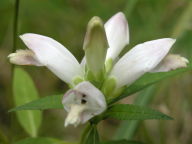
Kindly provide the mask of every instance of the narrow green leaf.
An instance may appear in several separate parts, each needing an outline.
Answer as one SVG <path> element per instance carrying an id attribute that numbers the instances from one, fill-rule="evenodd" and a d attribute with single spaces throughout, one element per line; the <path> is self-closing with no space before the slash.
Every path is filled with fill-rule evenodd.
<path id="1" fill-rule="evenodd" d="M 105 118 L 114 118 L 120 120 L 139 120 L 154 119 L 171 120 L 172 120 L 172 118 L 160 112 L 147 107 L 135 105 L 127 104 L 117 104 L 112 106 L 103 114 L 104 119 Z"/>
<path id="2" fill-rule="evenodd" d="M 14 70 L 13 85 L 13 92 L 15 105 L 18 106 L 26 103 L 36 99 L 39 97 L 38 94 L 38 93 L 32 79 L 31 78 L 23 69 L 19 68 L 15 68 Z M 33 111 L 27 110 L 29 111 L 22 111 L 16 112 L 17 117 L 19 122 L 24 129 L 29 135 L 33 137 L 37 136 L 38 128 L 40 127 L 42 119 L 42 112 L 38 111 Z"/>
<path id="3" fill-rule="evenodd" d="M 192 66 L 191 65 L 186 68 L 183 68 L 172 71 L 166 72 L 152 73 L 148 73 L 146 74 L 134 83 L 126 88 L 126 89 L 122 94 L 121 96 L 115 98 L 108 101 L 109 104 L 113 103 L 132 94 L 137 92 L 149 86 L 162 80 L 175 75 L 185 72 L 192 70 Z"/>
<path id="4" fill-rule="evenodd" d="M 99 144 L 144 144 L 142 142 L 134 141 L 120 140 L 118 141 L 112 141 L 102 142 Z"/>
<path id="5" fill-rule="evenodd" d="M 63 95 L 52 95 L 54 96 L 49 96 L 38 99 L 25 104 L 14 108 L 8 111 L 10 112 L 24 110 L 39 110 L 54 109 L 62 109 L 63 107 L 62 102 L 61 104 Z"/>
<path id="6" fill-rule="evenodd" d="M 78 143 L 64 142 L 63 141 L 51 138 L 44 138 L 46 137 L 42 138 L 41 137 L 37 138 L 27 138 L 18 142 L 14 143 L 15 144 L 76 144 Z"/>
<path id="7" fill-rule="evenodd" d="M 139 120 L 125 120 L 127 121 L 122 121 L 120 125 L 115 134 L 114 139 L 116 140 L 121 139 L 125 139 L 129 140 L 132 139 L 135 133 L 137 128 L 141 121 Z M 148 104 L 148 103 L 152 101 L 153 97 L 155 96 L 154 91 L 155 93 L 156 87 L 153 85 L 144 90 L 140 92 L 138 96 L 135 98 L 134 103 L 134 104 L 144 106 Z"/>

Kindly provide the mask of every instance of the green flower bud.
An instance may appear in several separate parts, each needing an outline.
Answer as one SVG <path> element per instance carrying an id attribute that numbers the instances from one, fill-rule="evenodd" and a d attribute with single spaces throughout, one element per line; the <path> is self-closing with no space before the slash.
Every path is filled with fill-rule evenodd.
<path id="1" fill-rule="evenodd" d="M 109 47 L 108 44 L 106 35 L 104 27 L 102 20 L 98 17 L 95 16 L 89 21 L 86 34 L 85 37 L 83 49 L 84 49 L 86 58 L 86 63 L 89 71 L 90 70 L 94 76 L 94 79 L 97 81 L 101 81 L 104 77 L 105 65 L 105 61 L 107 49 Z"/>

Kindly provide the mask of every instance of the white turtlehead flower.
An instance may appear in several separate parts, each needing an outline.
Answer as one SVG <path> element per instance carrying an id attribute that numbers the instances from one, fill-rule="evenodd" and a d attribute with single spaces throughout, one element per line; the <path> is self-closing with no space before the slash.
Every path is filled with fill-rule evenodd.
<path id="1" fill-rule="evenodd" d="M 40 66 L 44 66 L 40 63 L 39 62 L 35 56 L 34 52 L 30 50 L 17 50 L 16 53 L 11 53 L 13 54 L 8 55 L 8 58 L 10 58 L 10 62 L 18 65 L 31 65 Z"/>
<path id="2" fill-rule="evenodd" d="M 120 59 L 114 66 L 110 74 L 110 76 L 115 78 L 117 83 L 117 88 L 122 87 L 126 85 L 130 85 L 140 77 L 147 72 L 160 72 L 167 71 L 187 66 L 188 61 L 187 59 L 180 56 L 172 55 L 167 55 L 170 49 L 175 42 L 177 40 L 169 38 L 164 38 L 162 39 L 154 40 L 146 42 L 139 44 L 134 47 L 121 58 Z"/>
<path id="3" fill-rule="evenodd" d="M 168 54 L 169 50 L 175 42 L 175 39 L 165 38 L 150 41 L 137 45 L 124 55 L 123 57 L 119 58 L 118 57 L 123 48 L 129 43 L 129 32 L 128 23 L 125 16 L 121 11 L 110 18 L 105 25 L 99 17 L 93 17 L 88 24 L 87 30 L 83 46 L 85 52 L 85 56 L 80 64 L 76 59 L 63 45 L 51 38 L 36 34 L 28 33 L 20 36 L 21 39 L 29 49 L 25 50 L 18 50 L 14 53 L 10 54 L 8 57 L 11 63 L 19 65 L 26 65 L 45 66 L 62 80 L 74 88 L 71 88 L 64 96 L 62 102 L 68 114 L 65 122 L 65 126 L 71 124 L 76 126 L 79 124 L 83 124 L 93 117 L 104 112 L 107 106 L 106 105 L 105 97 L 103 93 L 116 94 L 113 90 L 121 90 L 121 88 L 132 83 L 147 72 L 163 72 L 187 66 L 188 60 L 185 58 L 178 55 Z M 97 88 L 98 87 L 102 87 L 102 92 Z"/>
<path id="4" fill-rule="evenodd" d="M 167 38 L 163 39 L 155 40 L 147 42 L 137 45 L 124 55 L 114 66 L 111 72 L 111 76 L 113 76 L 117 79 L 117 83 L 118 87 L 122 87 L 122 86 L 131 84 L 132 83 L 145 73 L 150 71 L 158 65 L 161 61 L 167 54 L 174 43 L 175 41 L 174 39 Z"/>
<path id="5" fill-rule="evenodd" d="M 106 56 L 105 60 L 105 64 L 108 69 L 109 66 L 109 70 L 111 68 L 110 66 L 112 65 L 113 61 L 116 61 L 118 56 L 124 47 L 128 44 L 129 44 L 129 32 L 128 23 L 125 16 L 122 12 L 119 12 L 113 16 L 105 23 L 104 27 L 106 34 L 107 39 L 109 47 L 108 47 Z M 85 56 L 81 62 L 82 66 L 85 66 L 86 62 Z M 99 57 L 101 56 L 97 56 L 97 60 Z M 100 63 L 99 61 L 98 63 Z"/>
<path id="6" fill-rule="evenodd" d="M 170 49 L 175 42 L 176 40 L 175 39 L 167 38 L 161 38 L 163 39 L 154 40 L 139 44 L 134 47 L 116 62 L 112 68 L 111 73 L 110 71 L 109 77 L 114 78 L 116 82 L 116 88 L 120 88 L 126 85 L 130 85 L 132 83 L 140 77 L 147 72 L 160 72 L 167 71 L 187 66 L 188 61 L 186 58 L 176 55 L 167 55 Z M 108 64 L 108 60 L 113 59 L 111 60 L 115 60 L 118 56 L 122 50 L 129 42 L 129 34 L 128 23 L 123 13 L 120 12 L 115 15 L 105 24 L 105 28 L 108 40 L 109 45 L 110 47 L 107 52 L 106 65 Z"/>
<path id="7" fill-rule="evenodd" d="M 106 110 L 106 104 L 104 94 L 103 96 L 102 92 L 89 82 L 88 81 L 84 81 L 84 82 L 79 83 L 75 88 L 68 91 L 64 96 L 62 102 L 64 106 L 65 109 L 68 113 L 67 117 L 65 121 L 65 127 L 71 124 L 75 126 L 82 124 L 86 122 L 93 117 L 101 113 L 105 110 Z"/>
<path id="8" fill-rule="evenodd" d="M 187 63 L 189 63 L 189 62 L 186 58 L 179 56 L 181 55 L 173 54 L 169 54 L 160 62 L 162 63 L 160 63 L 151 71 L 149 72 L 166 72 L 172 70 L 174 70 L 178 68 L 182 68 L 187 67 Z"/>
<path id="9" fill-rule="evenodd" d="M 13 53 L 8 56 L 10 60 L 11 63 L 21 65 L 30 65 L 41 66 L 45 66 L 53 72 L 54 74 L 67 83 L 73 85 L 73 78 L 78 77 L 83 77 L 84 72 L 78 61 L 76 59 L 65 47 L 58 42 L 51 38 L 36 34 L 29 33 L 25 34 L 20 36 L 20 37 L 25 44 L 29 49 L 30 50 L 17 50 L 16 53 Z"/>

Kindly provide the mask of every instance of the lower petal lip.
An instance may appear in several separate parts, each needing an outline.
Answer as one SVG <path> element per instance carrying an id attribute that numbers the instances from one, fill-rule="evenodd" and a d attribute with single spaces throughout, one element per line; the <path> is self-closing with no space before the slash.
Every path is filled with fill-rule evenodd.
<path id="1" fill-rule="evenodd" d="M 104 95 L 103 96 L 102 92 L 89 82 L 88 81 L 84 81 L 75 86 L 75 87 L 67 92 L 66 93 L 63 98 L 62 102 L 66 111 L 68 112 L 68 115 L 66 119 L 66 125 L 70 124 L 69 120 L 74 119 L 74 126 L 80 119 L 79 125 L 80 123 L 84 123 L 86 122 L 96 115 L 101 114 L 102 112 L 106 110 L 106 103 Z M 78 107 L 78 109 L 74 109 Z"/>

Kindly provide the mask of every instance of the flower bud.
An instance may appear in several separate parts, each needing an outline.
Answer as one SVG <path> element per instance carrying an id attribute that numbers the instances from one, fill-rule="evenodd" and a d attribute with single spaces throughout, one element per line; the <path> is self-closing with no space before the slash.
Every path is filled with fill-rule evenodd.
<path id="1" fill-rule="evenodd" d="M 107 48 L 109 47 L 108 44 L 106 35 L 104 27 L 102 20 L 98 17 L 95 16 L 89 21 L 86 34 L 85 37 L 83 49 L 84 49 L 86 58 L 86 62 L 88 69 L 92 74 L 93 75 L 95 80 L 98 81 L 102 79 L 103 78 L 104 66 L 106 56 Z"/>

